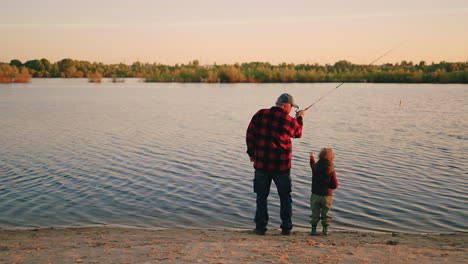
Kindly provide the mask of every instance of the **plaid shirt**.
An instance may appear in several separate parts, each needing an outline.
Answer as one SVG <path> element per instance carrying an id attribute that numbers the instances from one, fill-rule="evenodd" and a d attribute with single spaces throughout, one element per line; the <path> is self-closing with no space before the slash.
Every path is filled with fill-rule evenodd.
<path id="1" fill-rule="evenodd" d="M 300 138 L 302 135 L 302 130 L 303 122 L 302 117 L 293 118 L 281 108 L 277 107 L 259 110 L 253 117 L 248 127 L 246 135 L 247 151 L 248 155 L 254 159 L 254 168 L 269 171 L 285 171 L 291 169 L 292 151 L 292 147 L 291 138 Z"/>

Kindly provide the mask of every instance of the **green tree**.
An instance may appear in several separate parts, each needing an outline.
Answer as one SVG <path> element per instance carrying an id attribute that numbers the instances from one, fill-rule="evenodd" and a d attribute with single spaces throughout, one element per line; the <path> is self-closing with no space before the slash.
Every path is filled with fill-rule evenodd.
<path id="1" fill-rule="evenodd" d="M 61 73 L 62 73 L 66 72 L 69 68 L 74 67 L 75 63 L 74 64 L 74 60 L 67 58 L 62 60 L 58 62 L 57 61 L 58 69 Z"/>
<path id="2" fill-rule="evenodd" d="M 25 62 L 24 66 L 26 66 L 31 72 L 34 77 L 42 77 L 42 72 L 45 71 L 45 67 L 44 66 L 40 60 L 34 59 L 36 60 L 32 60 Z"/>
<path id="3" fill-rule="evenodd" d="M 16 59 L 14 59 L 10 61 L 10 66 L 16 66 L 18 68 L 22 67 L 24 65 L 21 63 L 22 62 Z"/>

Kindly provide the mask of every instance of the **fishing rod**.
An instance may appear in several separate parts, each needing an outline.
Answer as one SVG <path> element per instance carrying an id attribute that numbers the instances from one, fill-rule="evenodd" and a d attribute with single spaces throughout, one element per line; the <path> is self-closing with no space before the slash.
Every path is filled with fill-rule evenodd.
<path id="1" fill-rule="evenodd" d="M 304 111 L 306 111 L 317 103 L 319 102 L 329 94 L 343 85 L 346 82 L 342 82 L 334 88 L 330 90 L 316 101 L 304 109 Z M 367 67 L 370 66 L 380 59 L 387 55 L 395 50 L 398 46 L 391 49 L 382 55 L 377 58 L 373 61 L 367 65 Z M 301 110 L 300 110 L 298 109 L 296 112 L 297 115 Z"/>

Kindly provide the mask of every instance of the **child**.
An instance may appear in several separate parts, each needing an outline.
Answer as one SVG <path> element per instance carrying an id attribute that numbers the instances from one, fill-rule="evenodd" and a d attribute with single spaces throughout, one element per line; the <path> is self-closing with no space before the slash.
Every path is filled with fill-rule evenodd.
<path id="1" fill-rule="evenodd" d="M 325 235 L 329 235 L 328 230 L 332 218 L 329 212 L 332 204 L 332 191 L 338 187 L 338 182 L 334 168 L 333 162 L 334 160 L 334 153 L 332 149 L 328 148 L 322 148 L 319 154 L 319 159 L 317 163 L 315 161 L 314 154 L 311 152 L 310 159 L 310 164 L 312 171 L 312 192 L 310 201 L 312 213 L 310 222 L 312 227 L 310 235 L 319 235 L 316 230 L 318 222 L 322 220 L 323 231 L 321 232 Z"/>

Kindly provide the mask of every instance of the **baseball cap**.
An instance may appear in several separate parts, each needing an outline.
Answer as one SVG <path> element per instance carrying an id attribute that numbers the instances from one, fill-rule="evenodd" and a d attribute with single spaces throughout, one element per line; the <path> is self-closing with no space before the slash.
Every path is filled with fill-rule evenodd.
<path id="1" fill-rule="evenodd" d="M 289 94 L 287 93 L 283 93 L 278 97 L 277 102 L 283 103 L 287 103 L 292 105 L 292 107 L 299 108 L 294 102 L 294 98 Z"/>

